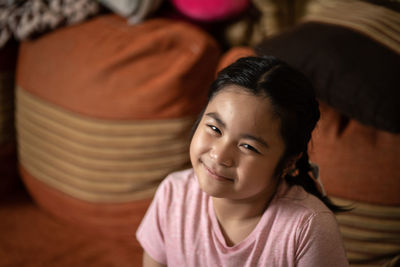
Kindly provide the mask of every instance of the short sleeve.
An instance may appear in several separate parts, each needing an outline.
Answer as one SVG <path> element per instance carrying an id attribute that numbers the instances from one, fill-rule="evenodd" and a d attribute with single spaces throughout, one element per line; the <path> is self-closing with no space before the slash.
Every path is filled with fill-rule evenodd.
<path id="1" fill-rule="evenodd" d="M 315 213 L 310 217 L 299 231 L 298 236 L 298 248 L 296 254 L 296 266 L 300 267 L 305 266 L 349 266 L 338 225 L 336 220 L 333 214 L 329 212 Z"/>
<path id="2" fill-rule="evenodd" d="M 160 185 L 151 204 L 148 209 L 136 233 L 136 237 L 139 242 L 143 248 L 153 259 L 162 264 L 167 264 L 167 260 L 166 255 L 164 234 L 165 228 L 165 215 L 168 197 L 168 187 L 164 180 Z"/>

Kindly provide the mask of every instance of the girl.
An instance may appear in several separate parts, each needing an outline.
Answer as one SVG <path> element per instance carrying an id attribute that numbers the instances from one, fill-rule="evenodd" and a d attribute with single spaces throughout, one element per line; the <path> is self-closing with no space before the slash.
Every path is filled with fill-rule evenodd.
<path id="1" fill-rule="evenodd" d="M 240 59 L 221 71 L 211 86 L 208 104 L 195 125 L 190 148 L 190 157 L 193 168 L 169 175 L 161 184 L 137 232 L 137 238 L 145 250 L 143 258 L 143 266 L 308 266 L 348 266 L 341 238 L 333 212 L 340 209 L 329 201 L 320 191 L 315 179 L 310 176 L 312 169 L 308 160 L 307 147 L 313 130 L 320 116 L 317 102 L 311 85 L 303 75 L 275 57 L 249 57 Z"/>

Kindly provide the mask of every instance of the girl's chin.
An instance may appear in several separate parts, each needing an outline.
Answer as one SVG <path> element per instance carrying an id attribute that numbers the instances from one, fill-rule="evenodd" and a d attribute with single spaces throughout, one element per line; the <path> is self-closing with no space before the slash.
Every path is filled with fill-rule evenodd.
<path id="1" fill-rule="evenodd" d="M 207 175 L 202 175 L 198 176 L 198 181 L 200 189 L 205 193 L 210 196 L 218 198 L 222 198 L 227 197 L 227 194 L 228 188 L 226 184 L 215 180 L 216 179 L 211 178 Z"/>

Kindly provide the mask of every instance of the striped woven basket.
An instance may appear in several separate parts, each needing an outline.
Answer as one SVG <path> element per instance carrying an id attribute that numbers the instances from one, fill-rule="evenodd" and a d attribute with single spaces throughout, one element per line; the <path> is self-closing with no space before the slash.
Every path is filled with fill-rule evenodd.
<path id="1" fill-rule="evenodd" d="M 400 17 L 398 12 L 381 6 L 371 4 L 366 1 L 352 0 L 311 0 L 306 7 L 306 14 L 302 19 L 305 21 L 313 21 L 326 23 L 335 25 L 339 25 L 348 28 L 353 29 L 365 35 L 386 46 L 400 55 Z"/>
<path id="2" fill-rule="evenodd" d="M 350 266 L 400 266 L 400 184 L 398 168 L 400 161 L 400 135 L 391 133 L 362 125 L 354 120 L 347 118 L 322 104 L 322 121 L 319 125 L 318 134 L 314 135 L 313 152 L 312 158 L 321 165 L 321 174 L 329 194 L 338 197 L 334 200 L 340 204 L 350 204 L 355 208 L 351 211 L 337 216 L 344 239 Z M 385 46 L 400 55 L 400 17 L 398 12 L 366 1 L 350 0 L 314 0 L 309 2 L 303 20 L 341 26 L 358 32 Z"/>
<path id="3" fill-rule="evenodd" d="M 108 120 L 97 120 L 73 114 L 41 100 L 20 88 L 17 88 L 17 122 L 19 146 L 20 164 L 32 175 L 42 182 L 70 196 L 93 203 L 118 203 L 151 197 L 160 179 L 172 171 L 182 168 L 188 163 L 188 131 L 193 123 L 192 117 L 155 121 L 126 121 L 120 122 Z"/>
<path id="4" fill-rule="evenodd" d="M 201 30 L 183 22 L 160 19 L 149 20 L 139 25 L 129 26 L 125 20 L 113 15 L 105 15 L 79 25 L 64 28 L 34 41 L 24 42 L 20 50 L 16 94 L 18 151 L 20 163 L 20 172 L 25 184 L 33 197 L 44 209 L 61 218 L 83 225 L 99 229 L 104 233 L 131 239 L 160 181 L 169 173 L 189 166 L 188 144 L 191 127 L 197 115 L 205 102 L 209 84 L 213 79 L 219 56 L 219 49 L 215 41 Z"/>
<path id="5" fill-rule="evenodd" d="M 337 215 L 337 217 L 344 240 L 348 259 L 352 266 L 398 266 L 400 262 L 400 206 L 375 205 L 361 202 L 353 202 L 338 198 L 333 198 L 334 202 L 341 205 L 354 207 L 351 211 Z"/>
<path id="6" fill-rule="evenodd" d="M 343 236 L 348 258 L 351 266 L 398 266 L 400 251 L 400 201 L 399 196 L 400 182 L 398 178 L 399 151 L 400 136 L 370 127 L 365 126 L 350 118 L 345 126 L 341 122 L 346 119 L 336 111 L 325 104 L 321 103 L 320 107 L 322 116 L 316 131 L 313 136 L 310 158 L 319 164 L 321 169 L 321 177 L 329 196 L 334 196 L 334 201 L 341 205 L 353 207 L 352 211 L 336 214 Z"/>

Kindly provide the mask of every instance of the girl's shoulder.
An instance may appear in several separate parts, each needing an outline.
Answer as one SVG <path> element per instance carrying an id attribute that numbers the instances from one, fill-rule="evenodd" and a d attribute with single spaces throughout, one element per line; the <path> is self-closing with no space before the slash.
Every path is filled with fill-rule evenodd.
<path id="1" fill-rule="evenodd" d="M 166 176 L 166 178 L 160 183 L 159 188 L 168 187 L 181 188 L 192 187 L 195 185 L 196 179 L 195 181 L 195 176 L 193 168 L 188 168 L 190 169 L 186 169 L 178 171 L 173 172 Z"/>
<path id="2" fill-rule="evenodd" d="M 285 232 L 294 234 L 294 237 L 298 237 L 304 234 L 305 232 L 314 234 L 318 236 L 327 234 L 327 232 L 338 233 L 338 225 L 334 214 L 323 202 L 313 195 L 305 191 L 301 186 L 284 184 L 279 188 L 277 193 L 267 210 L 269 217 L 274 218 L 275 225 L 279 231 L 277 232 Z M 308 231 L 312 228 L 311 232 Z"/>
<path id="3" fill-rule="evenodd" d="M 168 175 L 160 184 L 157 190 L 156 196 L 160 197 L 160 194 L 164 198 L 168 198 L 172 197 L 175 199 L 180 198 L 178 199 L 183 199 L 188 196 L 188 194 L 197 192 L 201 191 L 197 183 L 195 174 L 193 168 L 183 170 L 174 172 Z"/>
<path id="4" fill-rule="evenodd" d="M 303 187 L 296 185 L 290 185 L 285 182 L 280 185 L 280 186 L 275 197 L 275 204 L 285 208 L 291 212 L 298 213 L 298 212 L 306 214 L 313 215 L 320 213 L 329 213 L 333 214 L 327 206 L 319 199 L 315 196 L 305 191 Z"/>

